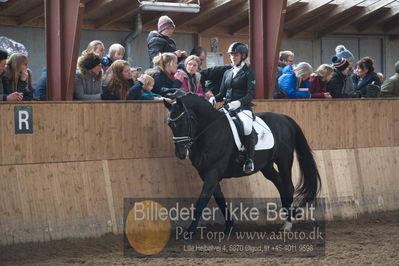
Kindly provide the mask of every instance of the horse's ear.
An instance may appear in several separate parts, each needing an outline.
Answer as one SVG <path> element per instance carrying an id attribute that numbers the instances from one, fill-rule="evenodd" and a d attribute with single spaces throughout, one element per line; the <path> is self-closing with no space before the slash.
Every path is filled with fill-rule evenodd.
<path id="1" fill-rule="evenodd" d="M 172 108 L 172 104 L 171 104 L 164 99 L 163 98 L 163 102 L 166 108 L 170 111 Z"/>

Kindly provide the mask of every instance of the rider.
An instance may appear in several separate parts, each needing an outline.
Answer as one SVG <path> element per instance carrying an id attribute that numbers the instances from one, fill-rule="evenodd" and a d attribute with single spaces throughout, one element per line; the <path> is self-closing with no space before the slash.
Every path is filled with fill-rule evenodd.
<path id="1" fill-rule="evenodd" d="M 223 101 L 225 97 L 228 103 L 227 107 L 229 111 L 236 111 L 239 118 L 243 124 L 245 137 L 244 144 L 246 150 L 247 156 L 245 163 L 243 167 L 243 171 L 248 174 L 252 173 L 254 170 L 254 165 L 253 161 L 254 157 L 254 148 L 256 140 L 256 134 L 253 130 L 253 119 L 252 108 L 253 104 L 251 102 L 255 95 L 255 77 L 253 72 L 245 62 L 245 61 L 248 56 L 248 49 L 246 45 L 238 42 L 233 42 L 226 53 L 229 53 L 232 64 L 232 68 L 225 72 L 222 81 L 219 94 L 215 96 L 217 102 Z"/>

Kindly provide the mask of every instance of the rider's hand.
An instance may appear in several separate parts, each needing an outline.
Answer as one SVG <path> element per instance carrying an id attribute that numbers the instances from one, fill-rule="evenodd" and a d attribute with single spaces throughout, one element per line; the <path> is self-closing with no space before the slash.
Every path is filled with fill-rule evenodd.
<path id="1" fill-rule="evenodd" d="M 209 100 L 209 101 L 212 105 L 214 108 L 216 104 L 216 100 L 215 97 L 211 97 Z"/>
<path id="2" fill-rule="evenodd" d="M 214 93 L 213 95 L 212 91 L 209 90 L 209 91 L 205 93 L 206 98 L 210 100 L 213 96 L 214 98 Z"/>
<path id="3" fill-rule="evenodd" d="M 234 101 L 228 104 L 228 111 L 233 111 L 237 109 L 241 106 L 241 102 L 237 100 L 238 101 Z"/>

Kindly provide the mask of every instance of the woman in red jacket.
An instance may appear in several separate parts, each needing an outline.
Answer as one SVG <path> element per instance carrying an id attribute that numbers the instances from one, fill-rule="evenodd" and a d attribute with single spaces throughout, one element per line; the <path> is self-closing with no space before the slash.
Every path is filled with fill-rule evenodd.
<path id="1" fill-rule="evenodd" d="M 311 98 L 331 98 L 330 94 L 327 90 L 327 84 L 329 80 L 331 80 L 333 73 L 333 69 L 330 65 L 326 64 L 321 64 L 318 68 L 315 73 L 312 74 L 310 78 L 310 86 Z"/>

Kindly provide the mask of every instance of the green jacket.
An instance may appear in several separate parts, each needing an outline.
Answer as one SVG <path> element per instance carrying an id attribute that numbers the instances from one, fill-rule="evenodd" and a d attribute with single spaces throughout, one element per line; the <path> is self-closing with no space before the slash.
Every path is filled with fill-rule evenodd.
<path id="1" fill-rule="evenodd" d="M 162 97 L 161 95 L 153 93 L 149 91 L 144 91 L 144 89 L 141 95 L 138 100 L 153 100 L 154 98 L 158 98 Z"/>
<path id="2" fill-rule="evenodd" d="M 381 89 L 381 97 L 399 97 L 399 73 L 397 73 L 393 76 L 392 76 L 383 83 Z"/>

